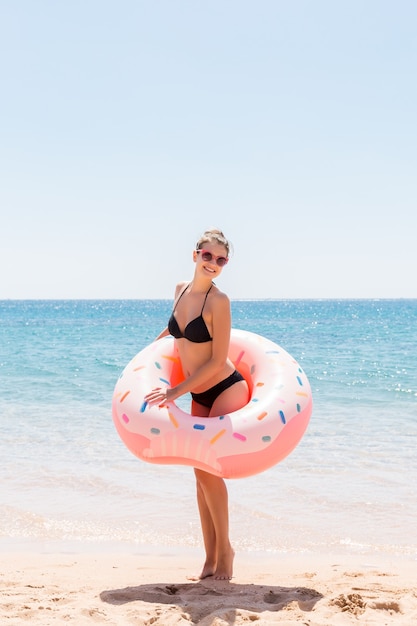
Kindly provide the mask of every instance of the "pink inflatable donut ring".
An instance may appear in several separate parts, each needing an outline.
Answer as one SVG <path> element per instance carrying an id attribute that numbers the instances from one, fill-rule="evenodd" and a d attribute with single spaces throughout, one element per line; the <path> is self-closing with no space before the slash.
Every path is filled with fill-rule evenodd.
<path id="1" fill-rule="evenodd" d="M 307 427 L 312 411 L 312 396 L 309 381 L 299 364 L 279 345 L 257 334 L 232 328 L 229 354 L 230 358 L 249 384 L 250 399 L 247 405 L 232 413 L 209 418 L 198 418 L 185 412 L 172 402 L 163 407 L 149 406 L 144 402 L 144 396 L 151 390 L 162 385 L 174 386 L 184 379 L 174 338 L 166 337 L 154 342 L 138 353 L 124 369 L 115 387 L 112 405 L 113 420 L 120 437 L 128 449 L 139 458 L 149 463 L 189 465 L 223 478 L 239 478 L 257 474 L 282 461 L 299 443 Z"/>

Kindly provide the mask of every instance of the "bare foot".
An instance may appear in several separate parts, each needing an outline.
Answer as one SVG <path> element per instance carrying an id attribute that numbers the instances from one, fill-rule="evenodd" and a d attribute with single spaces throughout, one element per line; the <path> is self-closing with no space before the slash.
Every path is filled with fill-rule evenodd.
<path id="1" fill-rule="evenodd" d="M 207 562 L 206 562 L 203 567 L 202 572 L 198 575 L 190 576 L 186 577 L 190 580 L 196 581 L 201 580 L 214 575 L 216 569 L 214 564 Z"/>
<path id="2" fill-rule="evenodd" d="M 218 561 L 216 570 L 214 573 L 214 580 L 231 580 L 233 576 L 233 562 L 235 554 L 234 550 L 230 546 L 230 549 L 226 553 L 218 555 Z"/>

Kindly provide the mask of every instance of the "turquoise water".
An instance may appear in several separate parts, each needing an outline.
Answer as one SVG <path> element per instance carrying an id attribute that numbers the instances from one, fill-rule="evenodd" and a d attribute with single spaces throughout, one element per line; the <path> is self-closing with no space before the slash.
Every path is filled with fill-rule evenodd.
<path id="1" fill-rule="evenodd" d="M 164 328 L 172 306 L 169 300 L 130 301 L 0 301 L 0 505 L 0 540 L 3 545 L 40 545 L 46 548 L 53 543 L 80 546 L 202 546 L 191 468 L 149 465 L 133 457 L 119 440 L 111 418 L 111 398 L 117 378 L 128 361 Z M 255 332 L 274 340 L 292 354 L 306 371 L 313 391 L 314 407 L 311 423 L 302 441 L 289 457 L 272 469 L 253 477 L 228 482 L 233 542 L 237 550 L 285 552 L 341 552 L 396 555 L 417 558 L 417 451 L 417 300 L 307 300 L 275 301 L 233 301 L 233 326 Z"/>

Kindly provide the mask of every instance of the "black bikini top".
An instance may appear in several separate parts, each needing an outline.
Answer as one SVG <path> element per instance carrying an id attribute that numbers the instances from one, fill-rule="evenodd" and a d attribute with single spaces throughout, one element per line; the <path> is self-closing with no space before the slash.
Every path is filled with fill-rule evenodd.
<path id="1" fill-rule="evenodd" d="M 174 315 L 174 313 L 180 299 L 188 287 L 188 285 L 181 293 L 175 304 L 174 308 L 168 323 L 168 329 L 170 334 L 177 339 L 184 338 L 192 342 L 201 343 L 212 341 L 212 337 L 210 335 L 202 315 L 207 297 L 213 285 L 212 284 L 206 293 L 200 315 L 188 323 L 183 332 L 179 329 L 178 323 Z"/>

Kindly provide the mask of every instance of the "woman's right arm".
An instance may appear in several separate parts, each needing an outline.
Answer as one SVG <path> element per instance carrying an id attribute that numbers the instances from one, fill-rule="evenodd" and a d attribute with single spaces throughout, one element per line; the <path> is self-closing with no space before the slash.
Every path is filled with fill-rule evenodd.
<path id="1" fill-rule="evenodd" d="M 166 327 L 155 339 L 155 341 L 164 337 L 168 336 L 170 334 L 168 328 Z"/>

